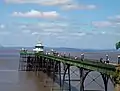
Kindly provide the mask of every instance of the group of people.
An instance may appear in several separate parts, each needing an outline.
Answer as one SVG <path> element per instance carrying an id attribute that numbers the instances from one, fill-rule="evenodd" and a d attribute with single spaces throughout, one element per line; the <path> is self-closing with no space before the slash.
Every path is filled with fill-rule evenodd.
<path id="1" fill-rule="evenodd" d="M 70 52 L 67 56 L 66 53 L 61 53 L 57 52 L 52 49 L 50 52 L 47 52 L 44 54 L 48 55 L 52 55 L 60 57 L 69 58 L 76 59 L 74 60 L 81 59 L 83 61 L 84 57 L 84 53 L 83 55 L 82 53 L 80 59 L 78 56 L 74 56 L 74 57 L 70 55 Z"/>
<path id="2" fill-rule="evenodd" d="M 109 64 L 109 58 L 107 54 L 106 56 L 106 60 L 103 60 L 103 58 L 100 58 L 100 62 L 102 63 L 106 63 Z"/>
<path id="3" fill-rule="evenodd" d="M 51 52 L 46 52 L 47 55 L 54 55 L 60 57 L 67 57 L 72 58 L 76 60 L 79 59 L 82 61 L 84 60 L 84 53 L 80 55 L 82 56 L 80 58 L 76 56 L 75 57 L 71 57 L 69 52 L 68 56 L 65 55 L 67 54 L 63 53 L 63 54 L 57 52 L 52 49 Z M 106 63 L 109 64 L 109 57 L 110 56 L 106 55 L 106 60 L 105 60 L 102 58 L 101 57 L 99 61 L 102 63 Z"/>

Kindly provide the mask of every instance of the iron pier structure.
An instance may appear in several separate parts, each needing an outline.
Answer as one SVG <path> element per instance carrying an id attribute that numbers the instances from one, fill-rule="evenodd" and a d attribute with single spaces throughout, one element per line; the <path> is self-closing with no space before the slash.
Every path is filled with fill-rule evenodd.
<path id="1" fill-rule="evenodd" d="M 89 74 L 90 72 L 94 71 L 99 72 L 100 75 L 92 80 L 92 81 L 96 81 L 96 79 L 100 76 L 102 77 L 104 85 L 104 91 L 108 91 L 107 87 L 108 85 L 108 80 L 110 79 L 114 85 L 115 87 L 117 83 L 118 85 L 120 81 L 120 66 L 118 65 L 114 65 L 107 63 L 103 63 L 97 60 L 96 61 L 85 59 L 83 55 L 79 58 L 76 58 L 76 59 L 69 56 L 54 54 L 40 53 L 36 53 L 24 51 L 21 51 L 20 53 L 20 57 L 19 70 L 22 71 L 33 71 L 38 74 L 39 74 L 40 70 L 41 71 L 48 75 L 53 81 L 55 83 L 59 84 L 59 89 L 56 90 L 63 91 L 73 91 L 72 88 L 73 88 L 71 84 L 72 83 L 74 82 L 79 83 L 75 86 L 77 87 L 77 91 L 84 91 L 85 86 L 84 83 L 86 78 Z M 96 82 L 96 84 L 100 85 L 102 87 L 99 83 Z M 55 90 L 54 87 L 53 85 L 53 90 Z M 77 75 L 77 77 L 74 76 Z M 74 71 L 73 69 L 74 67 Z"/>

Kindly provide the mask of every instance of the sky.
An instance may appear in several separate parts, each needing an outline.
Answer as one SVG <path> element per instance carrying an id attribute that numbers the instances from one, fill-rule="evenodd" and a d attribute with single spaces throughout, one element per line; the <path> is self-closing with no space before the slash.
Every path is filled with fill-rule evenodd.
<path id="1" fill-rule="evenodd" d="M 119 41 L 120 39 L 120 0 L 67 0 L 0 0 L 0 44 L 3 46 L 11 46 L 9 47 L 18 46 L 34 46 L 37 42 L 38 40 L 42 41 L 43 45 L 50 47 L 67 47 L 71 48 L 90 49 L 111 49 L 115 48 L 115 43 Z"/>

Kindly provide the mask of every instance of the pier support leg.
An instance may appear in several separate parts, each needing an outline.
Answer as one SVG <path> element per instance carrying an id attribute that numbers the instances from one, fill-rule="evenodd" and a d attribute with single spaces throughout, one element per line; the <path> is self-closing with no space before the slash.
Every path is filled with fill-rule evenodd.
<path id="1" fill-rule="evenodd" d="M 83 80 L 84 76 L 84 73 L 82 68 L 80 68 L 80 91 L 84 91 L 84 78 Z"/>
<path id="2" fill-rule="evenodd" d="M 86 91 L 84 90 L 85 88 L 84 83 L 87 76 L 91 71 L 90 70 L 86 70 L 83 68 L 79 68 L 80 74 L 80 91 Z"/>
<path id="3" fill-rule="evenodd" d="M 55 70 L 57 63 L 56 65 L 56 60 L 54 63 L 53 75 L 53 82 L 55 82 L 55 72 L 56 68 Z"/>
<path id="4" fill-rule="evenodd" d="M 59 77 L 60 89 L 62 85 L 61 82 L 61 62 L 59 62 Z"/>
<path id="5" fill-rule="evenodd" d="M 107 75 L 103 74 L 102 75 L 102 76 L 104 84 L 105 90 L 103 91 L 107 91 L 108 80 L 109 78 Z"/>
<path id="6" fill-rule="evenodd" d="M 63 84 L 62 89 L 62 91 L 64 91 L 64 89 L 66 89 L 64 85 L 65 85 L 65 76 L 67 72 L 68 69 L 68 75 L 69 85 L 68 89 L 69 87 L 69 91 L 71 91 L 71 90 L 70 77 L 70 65 L 66 64 L 64 64 L 64 70 L 63 79 L 62 86 Z"/>
<path id="7" fill-rule="evenodd" d="M 70 65 L 68 65 L 68 73 L 69 85 L 69 91 L 71 91 L 71 82 L 70 79 L 71 81 L 70 74 Z"/>

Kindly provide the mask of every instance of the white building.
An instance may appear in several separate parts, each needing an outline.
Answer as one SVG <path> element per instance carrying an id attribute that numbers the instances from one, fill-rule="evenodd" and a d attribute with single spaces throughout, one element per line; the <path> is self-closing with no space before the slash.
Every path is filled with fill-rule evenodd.
<path id="1" fill-rule="evenodd" d="M 33 50 L 34 52 L 38 53 L 39 52 L 43 52 L 44 51 L 44 47 L 41 42 L 38 42 Z"/>

